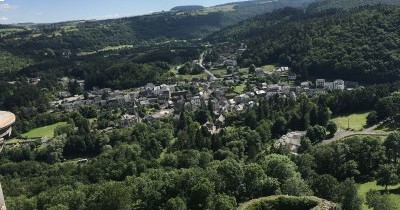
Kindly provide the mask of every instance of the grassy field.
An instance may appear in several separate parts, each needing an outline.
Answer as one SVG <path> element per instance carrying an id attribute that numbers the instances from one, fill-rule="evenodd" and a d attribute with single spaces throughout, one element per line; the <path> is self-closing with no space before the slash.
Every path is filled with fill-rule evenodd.
<path id="1" fill-rule="evenodd" d="M 217 69 L 215 70 L 210 71 L 217 77 L 220 78 L 228 73 L 227 72 L 225 69 Z"/>
<path id="2" fill-rule="evenodd" d="M 242 84 L 238 86 L 235 86 L 234 91 L 239 94 L 243 93 L 245 88 L 245 84 Z"/>
<path id="3" fill-rule="evenodd" d="M 80 56 L 85 56 L 95 54 L 99 52 L 104 52 L 116 50 L 120 50 L 125 49 L 132 48 L 135 46 L 131 45 L 121 45 L 117 46 L 108 46 L 104 48 L 97 51 L 83 52 L 78 53 L 77 55 Z"/>
<path id="4" fill-rule="evenodd" d="M 0 33 L 11 32 L 18 32 L 25 31 L 25 29 L 21 28 L 2 28 L 4 29 L 0 29 Z"/>
<path id="5" fill-rule="evenodd" d="M 190 81 L 194 78 L 201 79 L 207 79 L 207 76 L 209 76 L 205 73 L 200 73 L 202 74 L 192 75 L 177 75 L 178 78 L 182 80 L 186 80 Z"/>
<path id="6" fill-rule="evenodd" d="M 210 13 L 221 12 L 230 12 L 235 11 L 234 5 L 222 5 L 220 6 L 208 7 L 202 10 L 200 10 L 193 13 L 196 15 L 206 15 Z"/>
<path id="7" fill-rule="evenodd" d="M 21 135 L 24 138 L 35 138 L 46 137 L 50 138 L 54 137 L 54 130 L 59 126 L 64 125 L 67 123 L 65 122 L 60 122 L 54 124 L 38 128 L 32 130 L 26 133 Z"/>
<path id="8" fill-rule="evenodd" d="M 362 210 L 373 210 L 369 208 L 368 207 L 366 204 L 365 197 L 367 192 L 372 189 L 377 190 L 384 190 L 384 187 L 376 185 L 376 181 L 373 182 L 370 182 L 362 184 L 359 186 L 358 191 L 359 195 L 363 198 L 363 203 Z M 396 203 L 397 208 L 395 209 L 400 209 L 400 194 L 395 194 L 391 193 L 390 196 L 394 203 Z M 389 191 L 396 190 L 398 191 L 400 187 L 400 183 L 399 185 L 388 187 Z"/>
<path id="9" fill-rule="evenodd" d="M 348 129 L 348 121 L 350 124 L 350 128 L 351 130 L 360 131 L 366 126 L 366 120 L 369 113 L 369 112 L 365 113 L 353 114 L 346 116 L 337 117 L 333 119 L 332 119 L 338 126 L 339 127 L 343 129 Z"/>
<path id="10" fill-rule="evenodd" d="M 275 72 L 276 66 L 274 65 L 264 65 L 266 66 L 262 66 L 261 68 L 267 71 L 273 72 L 274 70 Z"/>

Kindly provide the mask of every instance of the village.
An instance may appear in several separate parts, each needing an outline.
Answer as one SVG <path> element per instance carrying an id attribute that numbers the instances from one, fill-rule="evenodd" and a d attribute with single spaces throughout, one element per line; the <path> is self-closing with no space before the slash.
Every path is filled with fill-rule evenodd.
<path id="1" fill-rule="evenodd" d="M 216 117 L 216 121 L 206 123 L 211 132 L 215 132 L 224 125 L 225 115 L 230 112 L 237 113 L 244 111 L 255 105 L 257 99 L 277 96 L 288 97 L 296 100 L 299 95 L 306 94 L 310 97 L 330 91 L 341 91 L 357 88 L 358 84 L 354 82 L 349 82 L 338 79 L 333 81 L 328 81 L 324 79 L 317 79 L 313 82 L 301 80 L 301 75 L 297 75 L 288 67 L 265 66 L 261 67 L 250 66 L 249 68 L 239 68 L 237 58 L 246 48 L 242 45 L 236 50 L 231 46 L 223 45 L 217 49 L 225 51 L 218 55 L 218 59 L 214 63 L 204 61 L 204 52 L 199 59 L 191 62 L 192 68 L 201 68 L 206 76 L 206 78 L 195 77 L 178 80 L 169 84 L 161 84 L 157 85 L 150 83 L 142 87 L 126 90 L 113 90 L 108 88 L 100 89 L 95 88 L 80 95 L 72 95 L 68 90 L 68 83 L 73 82 L 77 83 L 82 90 L 85 86 L 85 81 L 65 78 L 60 80 L 65 90 L 58 93 L 58 99 L 52 102 L 52 112 L 69 112 L 77 110 L 83 106 L 91 106 L 108 109 L 124 108 L 126 111 L 115 124 L 120 127 L 126 127 L 131 126 L 135 123 L 169 117 L 178 117 L 182 111 L 194 111 L 200 109 L 209 109 Z"/>

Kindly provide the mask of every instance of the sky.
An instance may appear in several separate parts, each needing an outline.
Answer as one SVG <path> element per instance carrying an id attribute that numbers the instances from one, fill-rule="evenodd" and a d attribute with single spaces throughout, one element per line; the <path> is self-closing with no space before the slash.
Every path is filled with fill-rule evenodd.
<path id="1" fill-rule="evenodd" d="M 70 20 L 105 19 L 122 17 L 139 15 L 166 10 L 170 10 L 172 7 L 186 5 L 196 5 L 211 6 L 231 2 L 235 0 L 0 0 L 0 24 L 25 23 L 29 22 L 40 23 L 48 23 L 65 21 Z"/>

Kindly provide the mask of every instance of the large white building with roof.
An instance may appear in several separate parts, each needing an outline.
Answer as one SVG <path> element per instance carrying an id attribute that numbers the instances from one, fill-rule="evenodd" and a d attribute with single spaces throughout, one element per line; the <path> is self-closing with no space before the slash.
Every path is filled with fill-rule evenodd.
<path id="1" fill-rule="evenodd" d="M 15 122 L 16 118 L 14 114 L 10 112 L 0 111 L 0 139 L 4 139 L 10 137 L 12 131 L 12 127 L 11 127 Z"/>

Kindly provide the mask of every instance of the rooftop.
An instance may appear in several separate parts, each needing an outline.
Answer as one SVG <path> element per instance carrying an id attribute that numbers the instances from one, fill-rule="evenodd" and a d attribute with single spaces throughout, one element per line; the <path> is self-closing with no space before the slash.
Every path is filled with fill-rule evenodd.
<path id="1" fill-rule="evenodd" d="M 2 111 L 0 111 L 0 128 L 3 128 L 9 126 L 15 122 L 16 118 L 14 114 L 10 112 Z"/>

